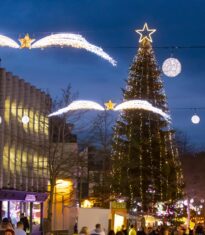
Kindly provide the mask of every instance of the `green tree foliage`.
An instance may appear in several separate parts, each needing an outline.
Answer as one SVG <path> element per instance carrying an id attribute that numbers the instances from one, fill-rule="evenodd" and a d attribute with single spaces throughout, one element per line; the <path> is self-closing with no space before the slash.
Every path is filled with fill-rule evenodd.
<path id="1" fill-rule="evenodd" d="M 183 181 L 181 167 L 176 146 L 174 139 L 174 133 L 170 128 L 169 123 L 157 114 L 150 112 L 142 110 L 129 110 L 123 111 L 118 119 L 114 128 L 114 132 L 112 158 L 112 175 L 113 179 L 112 186 L 113 193 L 118 197 L 123 197 L 128 199 L 128 206 L 133 207 L 136 203 L 141 206 L 141 211 L 146 212 L 153 210 L 153 206 L 156 202 L 163 201 L 172 201 L 178 199 L 182 194 L 182 189 Z M 123 97 L 124 101 L 136 99 L 146 100 L 156 107 L 161 109 L 165 112 L 168 112 L 167 103 L 162 81 L 160 77 L 160 70 L 158 69 L 151 43 L 146 39 L 141 42 L 137 55 L 134 58 L 133 62 L 129 70 L 129 76 L 126 82 L 126 87 L 123 91 Z"/>

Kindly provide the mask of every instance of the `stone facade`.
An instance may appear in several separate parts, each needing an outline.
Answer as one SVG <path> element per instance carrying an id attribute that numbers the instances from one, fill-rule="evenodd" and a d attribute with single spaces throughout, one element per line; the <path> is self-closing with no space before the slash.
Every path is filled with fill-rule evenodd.
<path id="1" fill-rule="evenodd" d="M 46 192 L 48 183 L 47 150 L 49 138 L 49 124 L 47 115 L 49 114 L 51 107 L 51 100 L 50 96 L 23 80 L 16 76 L 14 76 L 1 68 L 0 71 L 0 115 L 1 119 L 0 130 L 0 189 L 5 190 L 11 190 L 33 192 Z M 29 121 L 26 125 L 22 121 L 23 116 L 29 116 Z"/>

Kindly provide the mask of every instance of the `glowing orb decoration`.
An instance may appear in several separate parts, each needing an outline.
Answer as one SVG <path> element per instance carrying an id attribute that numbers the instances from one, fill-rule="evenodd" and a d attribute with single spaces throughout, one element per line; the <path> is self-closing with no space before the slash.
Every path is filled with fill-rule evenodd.
<path id="1" fill-rule="evenodd" d="M 57 111 L 48 115 L 48 117 L 59 115 L 63 114 L 64 113 L 71 111 L 84 110 L 94 110 L 103 111 L 105 110 L 104 107 L 103 107 L 99 104 L 93 101 L 85 100 L 78 100 L 80 101 L 75 101 L 68 105 L 67 107 L 60 109 Z"/>
<path id="2" fill-rule="evenodd" d="M 37 48 L 56 47 L 62 47 L 60 48 L 67 47 L 71 47 L 84 49 L 97 55 L 108 61 L 114 66 L 116 66 L 117 62 L 106 53 L 104 52 L 102 48 L 96 46 L 90 43 L 84 38 L 80 35 L 79 34 L 65 33 L 57 33 L 59 34 L 55 34 L 48 36 L 47 36 L 39 40 L 32 44 L 31 48 Z"/>
<path id="3" fill-rule="evenodd" d="M 181 64 L 178 59 L 174 58 L 170 58 L 166 59 L 163 63 L 162 68 L 163 73 L 167 76 L 170 77 L 175 77 L 181 73 Z"/>
<path id="4" fill-rule="evenodd" d="M 194 203 L 194 199 L 192 199 L 194 198 L 190 199 L 190 203 Z"/>
<path id="5" fill-rule="evenodd" d="M 198 115 L 194 114 L 191 118 L 192 123 L 195 124 L 199 124 L 200 120 L 200 117 Z"/>
<path id="6" fill-rule="evenodd" d="M 22 123 L 24 124 L 28 124 L 29 122 L 29 117 L 26 115 L 25 114 L 22 118 Z"/>
<path id="7" fill-rule="evenodd" d="M 170 122 L 171 121 L 171 117 L 160 109 L 153 106 L 148 102 L 144 100 L 131 100 L 122 103 L 118 105 L 114 108 L 115 111 L 122 110 L 140 109 L 147 110 L 145 111 L 150 111 L 152 112 L 160 115 L 165 119 Z"/>
<path id="8" fill-rule="evenodd" d="M 0 125 L 2 122 L 2 117 L 0 115 Z"/>

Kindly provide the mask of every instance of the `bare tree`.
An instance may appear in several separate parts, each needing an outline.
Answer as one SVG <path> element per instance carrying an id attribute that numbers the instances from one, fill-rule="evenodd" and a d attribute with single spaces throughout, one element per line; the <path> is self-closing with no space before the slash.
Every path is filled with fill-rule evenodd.
<path id="1" fill-rule="evenodd" d="M 90 130 L 89 131 L 86 145 L 89 146 L 89 151 L 90 159 L 88 159 L 89 165 L 88 163 L 89 175 L 89 182 L 95 185 L 93 189 L 93 196 L 101 198 L 101 205 L 104 207 L 108 205 L 108 201 L 110 192 L 110 163 L 111 150 L 112 138 L 112 130 L 113 124 L 115 119 L 112 112 L 106 111 L 98 114 L 94 119 L 91 124 Z"/>
<path id="2" fill-rule="evenodd" d="M 78 154 L 77 140 L 76 136 L 72 132 L 73 126 L 76 122 L 80 121 L 81 113 L 71 112 L 73 113 L 67 113 L 59 117 L 51 117 L 49 124 L 49 142 L 47 151 L 48 153 L 48 159 L 49 179 L 50 185 L 48 203 L 47 220 L 48 218 L 48 231 L 51 231 L 52 225 L 52 219 L 53 213 L 52 208 L 54 199 L 56 183 L 57 179 L 62 178 L 69 178 L 75 181 L 78 176 L 79 172 L 82 168 L 82 164 L 86 164 L 82 156 Z M 70 84 L 66 89 L 62 90 L 62 96 L 60 99 L 56 99 L 53 104 L 53 110 L 57 110 L 70 104 L 73 100 L 77 98 L 77 93 L 73 94 L 71 90 Z M 66 200 L 71 200 L 74 195 L 70 194 L 66 196 Z M 75 206 L 75 200 L 72 205 Z"/>

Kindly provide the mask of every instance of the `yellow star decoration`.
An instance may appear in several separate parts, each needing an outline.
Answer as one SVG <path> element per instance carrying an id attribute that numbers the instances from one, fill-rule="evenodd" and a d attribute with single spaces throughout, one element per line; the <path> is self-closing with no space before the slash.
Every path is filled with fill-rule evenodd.
<path id="1" fill-rule="evenodd" d="M 141 42 L 145 40 L 147 40 L 151 42 L 152 42 L 152 38 L 151 35 L 157 30 L 155 29 L 149 29 L 147 23 L 145 23 L 143 27 L 143 29 L 135 30 L 139 35 L 140 33 L 140 37 L 139 42 Z"/>
<path id="2" fill-rule="evenodd" d="M 110 100 L 106 103 L 103 104 L 106 106 L 106 110 L 113 110 L 116 104 L 117 103 L 114 103 Z"/>
<path id="3" fill-rule="evenodd" d="M 31 44 L 34 40 L 35 42 L 35 39 L 31 39 L 29 35 L 30 34 L 26 34 L 24 38 L 20 38 L 19 40 L 21 43 L 20 49 L 21 48 L 29 48 L 30 49 L 31 48 Z"/>

